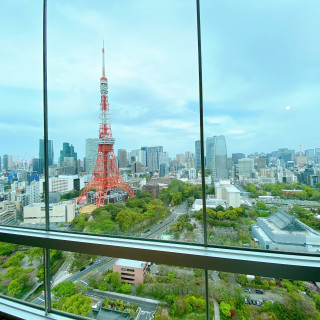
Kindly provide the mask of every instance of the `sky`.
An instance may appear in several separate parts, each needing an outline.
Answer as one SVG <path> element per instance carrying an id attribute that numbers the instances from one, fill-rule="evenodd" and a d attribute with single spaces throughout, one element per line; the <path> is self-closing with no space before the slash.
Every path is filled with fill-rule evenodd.
<path id="1" fill-rule="evenodd" d="M 64 141 L 73 144 L 81 159 L 85 154 L 85 139 L 98 137 L 100 100 L 99 83 L 101 75 L 101 47 L 104 39 L 106 55 L 106 73 L 109 83 L 109 101 L 116 155 L 118 149 L 134 150 L 146 146 L 162 145 L 173 159 L 176 154 L 194 150 L 194 141 L 200 138 L 199 102 L 195 0 L 126 0 L 120 1 L 48 0 L 48 95 L 49 139 L 53 140 L 56 162 Z M 229 155 L 236 153 L 268 152 L 285 147 L 299 151 L 320 146 L 318 123 L 320 112 L 320 43 L 318 39 L 320 2 L 316 0 L 301 1 L 289 0 L 230 0 L 226 1 L 201 0 L 201 20 L 204 110 L 204 136 L 225 135 Z M 0 155 L 9 154 L 15 159 L 38 157 L 39 139 L 43 137 L 42 30 L 42 1 L 13 0 L 0 3 L 0 111 Z"/>

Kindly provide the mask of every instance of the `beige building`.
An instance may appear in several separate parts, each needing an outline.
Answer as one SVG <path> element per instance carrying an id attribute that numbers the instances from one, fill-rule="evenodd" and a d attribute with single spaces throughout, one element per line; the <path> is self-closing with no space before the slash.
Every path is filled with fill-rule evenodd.
<path id="1" fill-rule="evenodd" d="M 216 182 L 215 185 L 215 193 L 216 199 L 220 199 L 226 201 L 228 207 L 233 206 L 231 207 L 237 208 L 235 207 L 240 207 L 241 204 L 240 199 L 240 192 L 234 185 L 230 184 L 230 180 L 221 180 L 220 182 Z"/>
<path id="2" fill-rule="evenodd" d="M 0 224 L 8 225 L 11 224 L 15 223 L 17 220 L 17 210 L 16 205 L 14 202 L 4 201 L 2 202 L 0 202 Z"/>
<path id="3" fill-rule="evenodd" d="M 74 219 L 75 215 L 75 204 L 70 202 L 65 202 L 57 204 L 50 204 L 49 209 L 50 223 L 61 223 L 70 222 Z M 37 224 L 37 223 L 41 224 L 45 223 L 45 207 L 44 203 L 36 203 L 23 207 L 23 215 L 24 223 L 29 224 Z"/>
<path id="4" fill-rule="evenodd" d="M 136 285 L 140 283 L 144 283 L 145 273 L 146 275 L 148 265 L 147 262 L 133 260 L 125 259 L 117 259 L 113 266 L 113 272 L 119 272 L 122 281 Z"/>

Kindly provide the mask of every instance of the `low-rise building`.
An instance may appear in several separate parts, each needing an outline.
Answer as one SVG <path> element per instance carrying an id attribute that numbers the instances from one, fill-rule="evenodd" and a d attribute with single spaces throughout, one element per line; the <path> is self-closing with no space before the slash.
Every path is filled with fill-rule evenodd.
<path id="1" fill-rule="evenodd" d="M 71 202 L 65 202 L 57 204 L 49 204 L 49 211 L 50 223 L 66 223 L 70 222 L 74 219 L 75 215 L 75 204 Z M 35 203 L 24 207 L 23 210 L 23 222 L 26 224 L 41 224 L 45 223 L 45 203 Z"/>
<path id="2" fill-rule="evenodd" d="M 113 266 L 113 272 L 117 272 L 120 274 L 121 278 L 122 281 L 136 285 L 140 283 L 144 283 L 144 281 L 145 275 L 147 271 L 148 263 L 143 261 L 139 261 L 126 259 L 117 259 Z"/>
<path id="3" fill-rule="evenodd" d="M 259 243 L 262 249 L 288 251 L 314 253 L 320 253 L 320 233 L 309 227 L 294 217 L 280 210 L 278 212 L 274 213 L 269 217 L 265 218 L 260 217 L 257 219 L 257 223 L 252 225 L 252 235 Z"/>
<path id="4" fill-rule="evenodd" d="M 213 209 L 217 207 L 218 206 L 222 206 L 225 210 L 227 208 L 225 201 L 224 201 L 220 199 L 216 199 L 208 196 L 206 200 L 206 208 L 210 208 Z M 201 209 L 203 209 L 202 199 L 196 199 L 192 206 L 191 211 L 198 211 Z"/>
<path id="5" fill-rule="evenodd" d="M 218 199 L 226 201 L 228 207 L 232 206 L 233 207 L 240 207 L 241 203 L 240 198 L 240 190 L 233 185 L 232 184 L 231 185 L 229 180 L 222 180 L 219 182 L 217 182 L 213 185 L 215 185 L 215 193 L 216 199 Z"/>
<path id="6" fill-rule="evenodd" d="M 15 223 L 17 220 L 17 211 L 16 204 L 12 202 L 6 201 L 2 201 L 4 202 L 0 202 L 0 224 L 6 225 L 10 225 Z"/>

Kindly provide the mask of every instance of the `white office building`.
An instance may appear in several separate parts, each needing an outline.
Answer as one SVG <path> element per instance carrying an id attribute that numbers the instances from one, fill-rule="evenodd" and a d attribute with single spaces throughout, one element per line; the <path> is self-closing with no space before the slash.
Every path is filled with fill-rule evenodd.
<path id="1" fill-rule="evenodd" d="M 74 219 L 75 215 L 75 204 L 71 202 L 65 202 L 57 204 L 49 204 L 49 209 L 50 223 L 61 223 L 70 222 Z M 35 203 L 35 204 L 31 204 L 23 208 L 23 222 L 26 224 L 45 224 L 45 203 Z"/>
<path id="2" fill-rule="evenodd" d="M 233 206 L 231 207 L 237 208 L 235 207 L 240 207 L 241 204 L 240 199 L 240 191 L 233 185 L 231 185 L 229 180 L 220 180 L 222 181 L 214 183 L 215 189 L 215 195 L 216 199 L 218 199 L 226 201 L 228 207 Z"/>

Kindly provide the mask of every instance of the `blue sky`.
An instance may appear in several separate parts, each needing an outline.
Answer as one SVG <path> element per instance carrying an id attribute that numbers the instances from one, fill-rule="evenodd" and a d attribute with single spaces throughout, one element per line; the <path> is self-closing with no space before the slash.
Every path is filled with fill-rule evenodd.
<path id="1" fill-rule="evenodd" d="M 54 140 L 55 161 L 64 141 L 72 143 L 80 157 L 84 156 L 85 138 L 97 137 L 99 116 L 99 79 L 101 75 L 101 45 L 104 38 L 106 54 L 106 71 L 109 82 L 109 98 L 113 134 L 116 140 L 115 148 L 138 149 L 142 146 L 163 145 L 170 156 L 189 150 L 194 151 L 194 142 L 199 136 L 198 76 L 195 1 L 187 0 L 141 1 L 76 1 L 48 0 L 48 73 L 49 137 Z M 204 97 L 204 125 L 205 136 L 225 134 L 229 156 L 234 152 L 269 152 L 285 146 L 296 150 L 320 147 L 318 124 L 320 111 L 320 44 L 318 40 L 320 1 L 277 0 L 245 1 L 234 0 L 224 1 L 201 0 Z M 42 3 L 35 1 L 14 0 L 0 3 L 1 48 L 0 53 L 0 102 L 1 106 L 0 129 L 0 154 L 12 154 L 15 158 L 38 156 L 38 140 L 43 136 L 42 110 Z"/>

